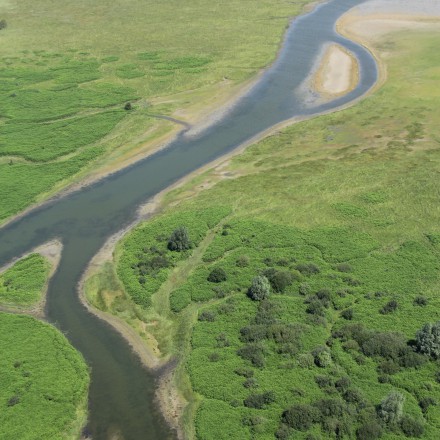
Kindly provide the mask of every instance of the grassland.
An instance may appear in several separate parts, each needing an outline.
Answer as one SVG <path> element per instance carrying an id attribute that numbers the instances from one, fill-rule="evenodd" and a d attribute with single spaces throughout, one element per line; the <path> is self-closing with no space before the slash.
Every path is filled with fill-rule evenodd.
<path id="1" fill-rule="evenodd" d="M 81 427 L 86 420 L 87 408 L 87 394 L 89 379 L 87 368 L 80 354 L 74 350 L 63 335 L 53 327 L 28 316 L 0 313 L 0 331 L 2 343 L 2 353 L 0 361 L 0 437 L 28 440 L 39 438 L 54 440 L 65 439 L 78 439 Z"/>
<path id="2" fill-rule="evenodd" d="M 8 24 L 1 30 L 0 49 L 0 105 L 2 109 L 0 116 L 0 223 L 69 184 L 92 174 L 96 177 L 131 161 L 156 147 L 178 130 L 179 126 L 169 121 L 155 119 L 152 115 L 171 115 L 193 121 L 210 107 L 223 102 L 241 85 L 274 59 L 289 18 L 298 14 L 307 0 L 297 2 L 260 0 L 252 2 L 252 8 L 244 1 L 231 0 L 224 4 L 215 4 L 207 0 L 172 1 L 158 6 L 154 1 L 126 0 L 118 3 L 102 0 L 92 3 L 81 0 L 68 5 L 44 0 L 37 3 L 26 0 L 19 3 L 0 2 L 0 15 Z M 132 110 L 123 110 L 127 102 L 132 102 Z"/>
<path id="3" fill-rule="evenodd" d="M 410 436 L 436 440 L 440 432 L 440 393 L 438 360 L 421 354 L 413 347 L 417 332 L 425 323 L 439 321 L 440 253 L 439 207 L 438 203 L 440 166 L 438 109 L 439 33 L 410 32 L 386 36 L 376 47 L 379 56 L 386 56 L 388 80 L 380 90 L 352 108 L 291 126 L 251 147 L 238 156 L 198 176 L 164 197 L 164 214 L 138 227 L 117 246 L 115 264 L 107 263 L 103 279 L 113 279 L 113 284 L 104 288 L 96 281 L 91 299 L 98 306 L 121 316 L 151 340 L 153 334 L 162 356 L 175 355 L 180 361 L 174 379 L 181 395 L 189 401 L 181 420 L 188 438 L 209 439 L 331 438 L 394 439 Z M 395 390 L 405 401 L 399 423 L 386 422 L 380 404 Z M 173 229 L 186 225 L 194 248 L 179 254 L 168 249 L 167 244 Z M 252 301 L 247 294 L 254 277 L 264 274 L 272 283 L 268 300 Z M 152 250 L 170 265 L 152 270 Z M 211 277 L 214 269 L 223 273 L 214 283 Z M 216 213 L 210 224 L 204 216 Z"/>
<path id="4" fill-rule="evenodd" d="M 0 306 L 5 307 L 13 307 L 28 308 L 37 304 L 42 299 L 43 291 L 47 282 L 50 270 L 50 264 L 44 257 L 38 254 L 32 254 L 27 257 L 20 260 L 0 275 Z"/>
<path id="5" fill-rule="evenodd" d="M 87 418 L 87 397 L 89 380 L 88 369 L 82 357 L 69 343 L 62 333 L 52 326 L 25 314 L 38 314 L 51 269 L 51 261 L 36 252 L 19 260 L 0 275 L 0 310 L 19 312 L 21 314 L 0 313 L 0 334 L 2 349 L 0 363 L 0 438 L 71 440 L 78 439 L 82 428 Z"/>

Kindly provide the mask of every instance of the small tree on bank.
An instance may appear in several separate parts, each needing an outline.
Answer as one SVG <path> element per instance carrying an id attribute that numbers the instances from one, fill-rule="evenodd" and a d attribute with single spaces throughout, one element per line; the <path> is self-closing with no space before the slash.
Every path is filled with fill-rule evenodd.
<path id="1" fill-rule="evenodd" d="M 268 280 L 265 276 L 258 276 L 253 279 L 252 284 L 248 291 L 248 295 L 252 300 L 257 301 L 261 301 L 268 298 L 270 293 L 270 284 Z"/>
<path id="2" fill-rule="evenodd" d="M 416 337 L 416 342 L 418 351 L 431 357 L 435 359 L 440 358 L 440 321 L 433 324 L 428 323 L 423 326 L 422 329 L 417 332 Z"/>
<path id="3" fill-rule="evenodd" d="M 191 249 L 192 246 L 187 228 L 185 226 L 181 226 L 175 230 L 172 234 L 168 242 L 168 250 L 175 251 L 179 252 Z"/>
<path id="4" fill-rule="evenodd" d="M 396 391 L 391 391 L 382 401 L 378 409 L 378 416 L 382 419 L 385 424 L 390 425 L 395 425 L 401 420 L 403 413 L 403 408 L 405 397 L 400 393 Z"/>

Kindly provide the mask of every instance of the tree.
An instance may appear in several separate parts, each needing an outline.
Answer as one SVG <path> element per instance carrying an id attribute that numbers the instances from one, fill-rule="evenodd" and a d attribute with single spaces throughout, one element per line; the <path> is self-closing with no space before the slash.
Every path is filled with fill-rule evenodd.
<path id="1" fill-rule="evenodd" d="M 180 226 L 173 232 L 168 242 L 168 250 L 175 251 L 179 252 L 190 249 L 192 247 L 187 228 L 184 226 Z"/>
<path id="2" fill-rule="evenodd" d="M 378 409 L 378 416 L 388 425 L 394 425 L 399 422 L 402 417 L 403 413 L 403 408 L 405 397 L 400 393 L 396 391 L 391 391 L 382 401 Z"/>
<path id="3" fill-rule="evenodd" d="M 434 324 L 428 323 L 423 326 L 422 329 L 417 332 L 416 337 L 416 344 L 417 348 L 420 352 L 436 359 L 440 358 L 440 320 Z"/>
<path id="4" fill-rule="evenodd" d="M 6 20 L 2 19 L 1 21 L 0 19 L 0 30 L 5 29 L 7 27 L 7 23 Z"/>
<path id="5" fill-rule="evenodd" d="M 268 280 L 265 276 L 258 276 L 253 279 L 252 284 L 248 291 L 248 295 L 252 300 L 256 301 L 260 301 L 268 298 L 270 293 L 270 284 Z"/>

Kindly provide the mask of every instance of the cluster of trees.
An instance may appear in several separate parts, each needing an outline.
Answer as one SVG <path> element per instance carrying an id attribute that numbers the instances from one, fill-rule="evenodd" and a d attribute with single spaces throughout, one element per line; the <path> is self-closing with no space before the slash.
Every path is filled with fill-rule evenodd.
<path id="1" fill-rule="evenodd" d="M 351 388 L 349 379 L 342 378 L 336 382 L 336 388 L 339 393 L 338 397 L 325 398 L 316 401 L 311 404 L 296 404 L 287 409 L 282 413 L 280 427 L 276 434 L 277 439 L 289 439 L 293 430 L 300 431 L 307 431 L 315 424 L 320 424 L 323 431 L 332 437 L 339 439 L 347 436 L 351 438 L 355 435 L 357 440 L 375 440 L 381 437 L 384 431 L 402 432 L 406 437 L 421 437 L 424 432 L 424 427 L 422 422 L 404 414 L 404 405 L 405 399 L 404 395 L 396 391 L 392 391 L 375 407 L 366 401 L 359 390 Z"/>

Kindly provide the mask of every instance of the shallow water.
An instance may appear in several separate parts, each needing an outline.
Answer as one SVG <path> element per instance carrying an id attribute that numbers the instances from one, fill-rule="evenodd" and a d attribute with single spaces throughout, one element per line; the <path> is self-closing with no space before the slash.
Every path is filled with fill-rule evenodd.
<path id="1" fill-rule="evenodd" d="M 35 210 L 24 217 L 0 230 L 0 265 L 34 247 L 57 236 L 64 243 L 64 252 L 57 272 L 51 282 L 48 295 L 47 310 L 48 319 L 64 331 L 75 347 L 81 351 L 91 368 L 92 381 L 90 391 L 90 416 L 89 429 L 95 440 L 106 440 L 116 431 L 126 440 L 174 439 L 174 433 L 168 428 L 154 403 L 155 377 L 145 370 L 122 337 L 107 324 L 87 312 L 78 299 L 77 284 L 86 266 L 108 237 L 134 220 L 137 206 L 189 173 L 232 150 L 247 140 L 276 124 L 293 117 L 310 115 L 335 108 L 351 101 L 368 91 L 377 79 L 376 65 L 373 58 L 364 48 L 339 36 L 334 30 L 335 21 L 351 7 L 360 4 L 363 0 L 333 0 L 318 7 L 314 12 L 296 19 L 290 27 L 277 60 L 261 79 L 222 119 L 195 137 L 187 136 L 183 133 L 165 149 L 134 165 L 94 185 Z M 328 42 L 336 42 L 346 47 L 357 56 L 360 67 L 360 82 L 357 88 L 342 98 L 314 107 L 305 105 L 298 90 L 312 68 L 323 45 Z"/>

